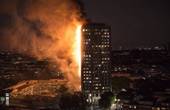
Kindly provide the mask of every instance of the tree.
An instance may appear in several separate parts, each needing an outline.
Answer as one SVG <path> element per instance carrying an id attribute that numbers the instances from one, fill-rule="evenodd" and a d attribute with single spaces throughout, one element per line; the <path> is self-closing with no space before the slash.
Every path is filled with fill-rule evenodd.
<path id="1" fill-rule="evenodd" d="M 62 94 L 59 102 L 59 105 L 62 110 L 69 110 L 70 107 L 71 109 L 71 102 L 72 104 L 71 99 L 71 94 L 69 93 L 64 93 L 66 94 Z"/>
<path id="2" fill-rule="evenodd" d="M 81 93 L 73 93 L 75 94 L 69 93 L 64 93 L 63 95 L 62 93 L 59 103 L 59 105 L 62 110 L 85 110 L 86 103 L 85 99 Z"/>
<path id="3" fill-rule="evenodd" d="M 101 94 L 101 97 L 99 101 L 99 106 L 102 108 L 106 108 L 107 110 L 110 106 L 111 108 L 111 105 L 115 99 L 114 94 L 111 92 L 103 92 L 105 93 Z"/>

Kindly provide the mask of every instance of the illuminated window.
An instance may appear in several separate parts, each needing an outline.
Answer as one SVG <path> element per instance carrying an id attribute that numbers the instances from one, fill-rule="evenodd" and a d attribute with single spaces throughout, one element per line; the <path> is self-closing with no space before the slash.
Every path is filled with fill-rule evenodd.
<path id="1" fill-rule="evenodd" d="M 98 80 L 100 78 L 96 77 L 94 78 Z"/>
<path id="2" fill-rule="evenodd" d="M 85 44 L 88 44 L 88 42 L 85 42 Z"/>
<path id="3" fill-rule="evenodd" d="M 98 87 L 95 87 L 95 89 L 98 89 Z"/>

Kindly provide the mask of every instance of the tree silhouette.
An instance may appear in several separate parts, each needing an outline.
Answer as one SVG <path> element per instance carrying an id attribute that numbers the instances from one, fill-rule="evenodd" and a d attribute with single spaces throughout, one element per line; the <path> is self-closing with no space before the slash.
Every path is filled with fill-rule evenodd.
<path id="1" fill-rule="evenodd" d="M 101 99 L 99 101 L 99 106 L 102 108 L 106 108 L 106 109 L 110 107 L 112 103 L 114 98 L 114 94 L 111 92 L 105 92 L 101 95 Z"/>
<path id="2" fill-rule="evenodd" d="M 63 95 L 62 93 L 59 103 L 59 107 L 60 105 L 61 110 L 85 110 L 86 103 L 85 99 L 81 93 L 73 93 L 75 94 L 68 93 L 64 93 Z"/>

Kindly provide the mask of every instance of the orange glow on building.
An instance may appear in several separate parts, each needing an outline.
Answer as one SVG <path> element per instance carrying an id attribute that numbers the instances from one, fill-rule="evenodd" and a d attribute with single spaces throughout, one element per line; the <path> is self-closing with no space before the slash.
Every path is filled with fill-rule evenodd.
<path id="1" fill-rule="evenodd" d="M 78 63 L 78 74 L 80 78 L 81 76 L 81 25 L 78 25 L 76 31 L 76 46 L 75 50 L 76 56 L 75 54 L 77 65 Z"/>

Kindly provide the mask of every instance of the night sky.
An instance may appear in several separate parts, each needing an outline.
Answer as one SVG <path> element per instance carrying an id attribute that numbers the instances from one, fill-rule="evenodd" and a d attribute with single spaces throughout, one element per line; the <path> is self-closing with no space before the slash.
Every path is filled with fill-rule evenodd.
<path id="1" fill-rule="evenodd" d="M 105 23 L 111 26 L 112 30 L 112 43 L 113 49 L 118 49 L 121 45 L 125 48 L 145 47 L 165 44 L 170 41 L 170 11 L 169 13 L 170 7 L 170 3 L 168 3 L 168 0 L 82 0 L 84 4 L 85 11 L 87 15 L 87 19 L 88 18 L 94 22 Z M 20 1 L 18 0 L 0 0 L 0 45 L 6 43 L 4 39 L 6 39 L 6 35 L 5 31 L 8 31 L 12 27 L 14 22 L 12 17 L 16 17 L 10 14 L 15 10 L 13 5 L 16 1 Z M 5 13 L 2 11 L 4 7 L 9 7 L 9 9 Z M 5 2 L 5 5 L 2 4 Z"/>
<path id="2" fill-rule="evenodd" d="M 123 46 L 125 48 L 146 47 L 165 44 L 165 43 L 170 42 L 170 30 L 169 32 L 170 26 L 170 3 L 168 3 L 168 0 L 115 0 L 82 0 L 84 3 L 84 7 L 87 15 L 89 19 L 90 19 L 94 22 L 100 22 L 105 23 L 111 25 L 112 29 L 112 41 L 113 49 L 117 49 L 119 46 Z"/>

